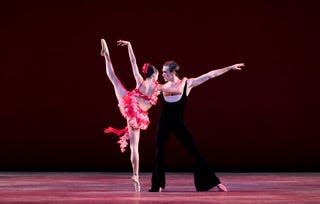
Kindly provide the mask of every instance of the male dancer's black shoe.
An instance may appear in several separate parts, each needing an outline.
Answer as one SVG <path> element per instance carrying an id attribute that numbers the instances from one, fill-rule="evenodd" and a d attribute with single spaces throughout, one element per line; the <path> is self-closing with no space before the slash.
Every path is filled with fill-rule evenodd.
<path id="1" fill-rule="evenodd" d="M 160 186 L 159 188 L 152 188 L 147 191 L 150 192 L 160 192 L 164 190 L 164 188 L 163 190 Z"/>

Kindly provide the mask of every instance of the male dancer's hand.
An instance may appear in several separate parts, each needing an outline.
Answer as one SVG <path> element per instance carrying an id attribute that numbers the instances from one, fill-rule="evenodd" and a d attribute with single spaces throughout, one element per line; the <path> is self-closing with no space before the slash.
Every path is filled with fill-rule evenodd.
<path id="1" fill-rule="evenodd" d="M 235 64 L 230 67 L 231 70 L 241 70 L 244 65 L 244 63 L 237 63 L 239 64 Z"/>

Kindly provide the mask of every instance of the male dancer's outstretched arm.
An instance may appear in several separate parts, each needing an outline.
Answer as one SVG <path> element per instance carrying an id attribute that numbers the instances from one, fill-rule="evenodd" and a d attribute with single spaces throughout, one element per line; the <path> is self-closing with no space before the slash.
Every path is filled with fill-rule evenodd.
<path id="1" fill-rule="evenodd" d="M 212 78 L 219 76 L 231 70 L 241 70 L 241 69 L 244 65 L 244 63 L 238 63 L 240 64 L 236 64 L 223 68 L 210 71 L 207 73 L 202 75 L 195 78 L 192 78 L 188 79 L 188 88 L 192 88 L 202 84 L 203 83 L 207 81 Z"/>

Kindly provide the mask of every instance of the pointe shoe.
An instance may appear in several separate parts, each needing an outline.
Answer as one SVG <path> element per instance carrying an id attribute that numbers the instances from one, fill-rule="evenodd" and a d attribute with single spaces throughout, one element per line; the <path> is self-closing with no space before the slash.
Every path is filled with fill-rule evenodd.
<path id="1" fill-rule="evenodd" d="M 139 177 L 137 176 L 132 176 L 131 178 L 134 184 L 135 192 L 141 192 L 141 185 L 140 187 Z"/>
<path id="2" fill-rule="evenodd" d="M 225 185 L 224 187 L 224 185 L 220 183 L 220 184 L 217 185 L 217 187 L 220 192 L 228 192 L 228 191 L 226 187 Z"/>
<path id="3" fill-rule="evenodd" d="M 109 55 L 109 51 L 105 40 L 103 39 L 101 39 L 101 45 L 102 47 L 100 53 L 101 56 L 105 56 L 105 53 L 108 57 Z"/>

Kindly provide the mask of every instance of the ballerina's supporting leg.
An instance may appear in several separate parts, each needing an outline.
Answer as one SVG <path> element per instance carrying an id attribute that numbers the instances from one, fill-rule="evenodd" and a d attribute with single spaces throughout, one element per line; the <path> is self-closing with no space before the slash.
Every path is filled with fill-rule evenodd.
<path id="1" fill-rule="evenodd" d="M 129 126 L 128 130 L 129 132 L 130 145 L 131 155 L 131 161 L 133 173 L 132 180 L 134 184 L 135 190 L 136 192 L 140 192 L 141 190 L 141 188 L 139 178 L 139 153 L 138 149 L 140 136 L 140 129 L 135 129 Z"/>

